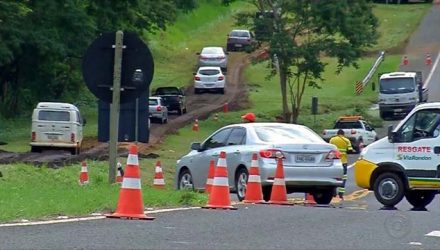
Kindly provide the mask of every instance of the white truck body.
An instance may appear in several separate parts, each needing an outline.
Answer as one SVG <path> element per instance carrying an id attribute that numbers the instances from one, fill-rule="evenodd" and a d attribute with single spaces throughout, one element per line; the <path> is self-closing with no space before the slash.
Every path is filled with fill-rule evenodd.
<path id="1" fill-rule="evenodd" d="M 32 138 L 30 143 L 32 152 L 39 152 L 43 148 L 65 148 L 70 150 L 74 154 L 79 154 L 80 149 L 83 138 L 83 128 L 84 122 L 77 107 L 69 103 L 47 102 L 40 102 L 34 110 L 32 117 Z"/>
<path id="2" fill-rule="evenodd" d="M 391 73 L 382 74 L 379 79 L 379 93 L 378 100 L 380 115 L 383 119 L 394 116 L 394 114 L 400 114 L 407 115 L 419 102 L 426 102 L 428 97 L 427 87 L 423 85 L 421 72 L 393 72 Z"/>

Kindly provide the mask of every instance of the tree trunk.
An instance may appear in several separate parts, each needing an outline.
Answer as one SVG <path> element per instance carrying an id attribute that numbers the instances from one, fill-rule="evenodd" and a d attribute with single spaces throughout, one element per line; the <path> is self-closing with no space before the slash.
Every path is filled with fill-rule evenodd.
<path id="1" fill-rule="evenodd" d="M 282 107 L 284 122 L 286 122 L 290 121 L 290 114 L 288 105 L 287 92 L 287 76 L 286 71 L 284 65 L 280 60 L 279 63 L 279 74 L 280 84 L 282 99 Z"/>

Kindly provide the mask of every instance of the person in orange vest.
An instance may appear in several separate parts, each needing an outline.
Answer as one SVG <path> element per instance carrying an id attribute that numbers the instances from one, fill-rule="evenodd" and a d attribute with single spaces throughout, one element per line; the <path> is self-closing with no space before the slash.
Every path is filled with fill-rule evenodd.
<path id="1" fill-rule="evenodd" d="M 338 187 L 338 193 L 339 197 L 343 200 L 345 198 L 343 198 L 345 191 L 345 186 L 347 179 L 347 170 L 348 164 L 347 157 L 347 153 L 353 151 L 352 145 L 349 139 L 347 139 L 344 135 L 344 131 L 341 129 L 339 129 L 336 136 L 332 137 L 329 142 L 337 147 L 341 154 L 341 160 L 343 167 L 343 187 Z"/>
<path id="2" fill-rule="evenodd" d="M 251 112 L 247 113 L 245 115 L 241 116 L 243 122 L 246 123 L 250 123 L 255 122 L 256 118 L 255 114 Z"/>

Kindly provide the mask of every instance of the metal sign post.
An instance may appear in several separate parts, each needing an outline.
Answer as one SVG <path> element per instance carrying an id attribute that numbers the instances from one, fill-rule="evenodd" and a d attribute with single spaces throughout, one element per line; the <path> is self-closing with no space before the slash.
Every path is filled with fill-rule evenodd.
<path id="1" fill-rule="evenodd" d="M 121 74 L 123 42 L 123 31 L 116 31 L 114 50 L 115 48 L 114 59 L 113 84 L 113 88 L 112 103 L 110 106 L 110 125 L 109 158 L 109 183 L 115 183 L 116 177 L 116 167 L 118 140 L 118 133 L 120 105 L 121 78 Z"/>

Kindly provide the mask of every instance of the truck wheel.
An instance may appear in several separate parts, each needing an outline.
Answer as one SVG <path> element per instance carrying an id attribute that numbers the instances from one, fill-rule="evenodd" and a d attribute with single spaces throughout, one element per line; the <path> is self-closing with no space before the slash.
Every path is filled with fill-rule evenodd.
<path id="1" fill-rule="evenodd" d="M 423 208 L 430 204 L 435 197 L 436 193 L 435 191 L 421 190 L 409 190 L 405 193 L 405 197 L 407 200 L 413 207 L 418 208 Z"/>
<path id="2" fill-rule="evenodd" d="M 184 112 L 182 108 L 183 107 L 179 107 L 177 111 L 177 112 L 179 116 L 183 114 Z"/>
<path id="3" fill-rule="evenodd" d="M 380 115 L 381 119 L 385 120 L 389 117 L 387 117 L 387 113 L 382 111 L 380 111 Z"/>
<path id="4" fill-rule="evenodd" d="M 376 199 L 381 203 L 386 206 L 390 206 L 390 207 L 394 206 L 400 202 L 403 198 L 405 193 L 405 188 L 402 180 L 400 176 L 395 173 L 389 172 L 381 173 L 374 182 L 373 188 Z"/>
<path id="5" fill-rule="evenodd" d="M 327 205 L 330 204 L 331 201 L 335 192 L 334 188 L 329 189 L 321 190 L 313 192 L 313 197 L 317 204 L 323 205 Z"/>

